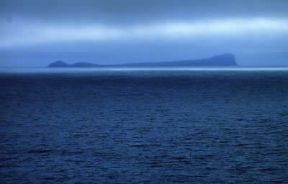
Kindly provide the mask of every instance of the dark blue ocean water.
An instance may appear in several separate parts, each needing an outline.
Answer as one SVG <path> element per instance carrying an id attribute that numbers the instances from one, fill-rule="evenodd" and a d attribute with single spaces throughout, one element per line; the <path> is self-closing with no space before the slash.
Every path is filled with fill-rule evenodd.
<path id="1" fill-rule="evenodd" d="M 260 71 L 255 70 L 247 71 L 132 71 L 125 71 L 50 72 L 38 73 L 22 72 L 0 73 L 0 183 L 106 183 L 138 183 L 217 183 L 221 184 L 226 183 L 288 183 L 288 70 Z"/>

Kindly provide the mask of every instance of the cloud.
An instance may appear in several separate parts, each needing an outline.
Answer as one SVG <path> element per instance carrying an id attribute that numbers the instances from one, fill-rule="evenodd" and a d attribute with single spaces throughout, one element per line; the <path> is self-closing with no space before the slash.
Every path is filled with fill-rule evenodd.
<path id="1" fill-rule="evenodd" d="M 119 24 L 129 24 L 132 22 L 138 22 L 170 19 L 193 19 L 204 18 L 243 17 L 255 17 L 259 16 L 278 17 L 287 17 L 288 13 L 287 11 L 288 1 L 286 0 L 202 0 L 43 0 L 0 0 L 0 17 L 15 19 L 21 18 L 34 19 L 42 21 L 50 21 L 91 22 L 98 21 L 96 22 Z"/>
<path id="2" fill-rule="evenodd" d="M 162 22 L 139 25 L 115 26 L 100 24 L 91 24 L 73 25 L 41 23 L 32 22 L 19 24 L 11 24 L 5 27 L 5 29 L 0 36 L 1 38 L 0 48 L 6 48 L 26 46 L 42 44 L 57 43 L 81 41 L 103 42 L 110 41 L 129 41 L 166 40 L 182 40 L 215 39 L 217 38 L 222 39 L 249 38 L 263 39 L 263 36 L 270 37 L 283 37 L 288 35 L 288 19 L 270 18 L 263 18 L 237 19 L 233 19 L 216 19 L 192 21 L 162 21 Z"/>

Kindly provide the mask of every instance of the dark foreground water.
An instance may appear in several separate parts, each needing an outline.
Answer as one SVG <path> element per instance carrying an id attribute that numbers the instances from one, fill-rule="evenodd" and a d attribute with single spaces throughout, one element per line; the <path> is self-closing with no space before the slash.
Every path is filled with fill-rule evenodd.
<path id="1" fill-rule="evenodd" d="M 72 73 L 34 73 L 0 74 L 0 81 L 0 160 L 0 183 L 103 183 L 107 184 L 112 183 L 159 183 L 163 184 L 176 183 L 260 183 L 288 183 L 288 71 L 281 71 L 112 71 Z"/>

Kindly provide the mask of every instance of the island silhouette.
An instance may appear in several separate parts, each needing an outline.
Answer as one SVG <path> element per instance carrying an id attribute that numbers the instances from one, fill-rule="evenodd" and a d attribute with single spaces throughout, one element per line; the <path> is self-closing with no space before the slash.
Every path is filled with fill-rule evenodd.
<path id="1" fill-rule="evenodd" d="M 234 55 L 229 53 L 225 54 L 223 54 L 214 56 L 209 58 L 200 59 L 188 60 L 173 61 L 159 62 L 136 63 L 112 64 L 108 65 L 100 64 L 96 64 L 88 62 L 79 62 L 71 64 L 69 64 L 63 61 L 57 61 L 49 64 L 48 67 L 54 68 L 75 67 L 81 67 L 85 68 L 94 67 L 229 67 L 238 66 Z"/>

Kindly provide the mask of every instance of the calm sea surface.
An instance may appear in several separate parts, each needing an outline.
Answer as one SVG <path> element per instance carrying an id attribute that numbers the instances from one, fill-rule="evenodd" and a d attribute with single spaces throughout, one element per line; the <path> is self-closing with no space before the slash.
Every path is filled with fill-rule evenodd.
<path id="1" fill-rule="evenodd" d="M 2 71 L 0 75 L 0 184 L 13 183 L 91 183 L 120 184 L 156 183 L 166 184 L 173 183 L 205 183 L 209 184 L 238 183 L 265 183 L 288 183 L 288 70 L 277 69 L 273 70 L 259 70 L 255 69 L 239 70 L 133 70 L 55 70 L 32 70 Z"/>

